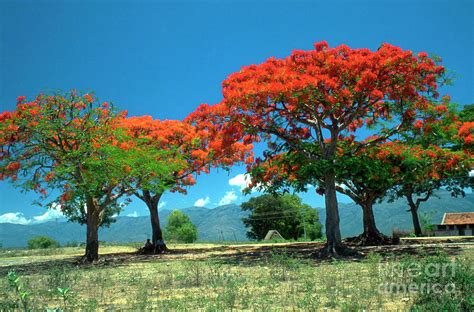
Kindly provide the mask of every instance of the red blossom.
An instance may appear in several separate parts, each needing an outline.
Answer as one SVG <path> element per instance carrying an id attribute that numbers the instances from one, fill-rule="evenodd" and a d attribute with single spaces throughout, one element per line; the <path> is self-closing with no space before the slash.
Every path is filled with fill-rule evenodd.
<path id="1" fill-rule="evenodd" d="M 418 130 L 422 128 L 424 124 L 422 120 L 416 120 L 413 125 L 414 128 Z"/>
<path id="2" fill-rule="evenodd" d="M 92 103 L 94 100 L 93 98 L 90 94 L 86 94 L 83 96 L 88 103 Z"/>
<path id="3" fill-rule="evenodd" d="M 18 96 L 17 99 L 17 104 L 21 104 L 22 103 L 26 100 L 26 96 Z"/>

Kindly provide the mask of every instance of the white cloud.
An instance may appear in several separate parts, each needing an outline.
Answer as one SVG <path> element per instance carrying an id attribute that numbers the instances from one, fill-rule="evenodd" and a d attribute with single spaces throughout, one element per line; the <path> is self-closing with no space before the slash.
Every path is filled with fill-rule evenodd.
<path id="1" fill-rule="evenodd" d="M 23 213 L 19 212 L 12 212 L 0 215 L 0 223 L 4 223 L 23 224 L 23 225 L 30 224 L 35 224 L 42 223 L 65 217 L 64 216 L 59 209 L 49 209 L 43 214 L 38 216 L 34 216 L 31 218 L 26 218 Z"/>
<path id="2" fill-rule="evenodd" d="M 469 172 L 469 177 L 474 177 L 474 169 Z"/>
<path id="3" fill-rule="evenodd" d="M 18 212 L 14 213 L 8 213 L 1 215 L 0 216 L 0 223 L 5 223 L 24 224 L 28 224 L 32 221 L 30 220 L 25 218 L 23 214 L 24 213 Z"/>
<path id="4" fill-rule="evenodd" d="M 219 201 L 218 205 L 227 205 L 235 201 L 238 197 L 235 193 L 234 191 L 227 191 L 223 198 Z"/>
<path id="5" fill-rule="evenodd" d="M 241 191 L 243 190 L 250 185 L 251 181 L 250 176 L 247 174 L 238 174 L 238 175 L 230 179 L 229 180 L 228 182 L 230 186 L 234 186 L 239 187 Z"/>
<path id="6" fill-rule="evenodd" d="M 34 221 L 33 223 L 40 223 L 50 221 L 55 219 L 64 218 L 64 216 L 61 212 L 60 210 L 54 209 L 50 209 L 47 211 L 42 215 L 33 217 Z"/>
<path id="7" fill-rule="evenodd" d="M 162 207 L 166 206 L 167 202 L 165 201 L 161 201 L 158 206 L 158 208 L 162 208 Z"/>
<path id="8" fill-rule="evenodd" d="M 134 217 L 134 218 L 138 217 L 138 215 L 137 211 L 135 211 L 132 213 L 127 214 L 127 217 Z"/>
<path id="9" fill-rule="evenodd" d="M 210 203 L 210 199 L 209 196 L 204 197 L 206 198 L 201 198 L 195 201 L 194 206 L 198 207 L 202 207 Z"/>

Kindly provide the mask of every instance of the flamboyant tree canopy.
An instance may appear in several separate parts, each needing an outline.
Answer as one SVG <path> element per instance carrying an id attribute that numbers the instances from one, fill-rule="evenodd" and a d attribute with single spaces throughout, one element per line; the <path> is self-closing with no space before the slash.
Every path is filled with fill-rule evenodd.
<path id="1" fill-rule="evenodd" d="M 343 45 L 331 49 L 326 42 L 315 43 L 313 50 L 292 52 L 289 57 L 278 59 L 273 57 L 260 64 L 247 66 L 229 76 L 223 83 L 223 100 L 215 106 L 202 105 L 189 117 L 202 123 L 214 124 L 232 140 L 241 139 L 245 142 L 257 142 L 263 139 L 267 142 L 268 147 L 264 153 L 264 160 L 287 152 L 303 157 L 302 164 L 306 165 L 318 162 L 324 165 L 327 171 L 324 177 L 325 188 L 327 252 L 333 254 L 338 252 L 341 240 L 336 193 L 336 154 L 339 141 L 348 141 L 355 147 L 347 153 L 352 154 L 363 148 L 381 143 L 412 126 L 417 119 L 425 120 L 433 114 L 443 114 L 449 109 L 443 104 L 449 99 L 439 100 L 438 85 L 443 82 L 444 69 L 425 53 L 415 54 L 385 43 L 376 52 L 365 49 L 353 49 Z M 372 127 L 372 137 L 361 138 L 359 129 Z M 258 157 L 255 162 L 262 163 Z"/>
<path id="2" fill-rule="evenodd" d="M 415 122 L 418 117 L 423 117 L 426 112 L 445 111 L 446 107 L 436 100 L 439 96 L 437 91 L 444 69 L 425 53 L 416 54 L 388 44 L 383 44 L 376 52 L 365 49 L 352 49 L 344 45 L 333 48 L 329 48 L 326 42 L 315 43 L 315 49 L 307 51 L 293 51 L 291 55 L 283 59 L 271 58 L 261 64 L 244 67 L 238 72 L 231 74 L 223 83 L 223 102 L 214 106 L 203 105 L 194 113 L 194 117 L 213 122 L 209 115 L 216 115 L 229 122 L 226 126 L 227 132 L 232 138 L 240 135 L 247 141 L 257 141 L 264 138 L 273 143 L 281 142 L 310 156 L 314 156 L 305 143 L 316 143 L 322 154 L 333 153 L 338 139 L 351 137 L 351 133 L 363 127 L 373 126 L 380 140 L 396 133 L 406 125 Z M 271 144 L 270 149 L 274 150 L 280 148 L 282 144 Z"/>
<path id="3" fill-rule="evenodd" d="M 385 144 L 378 149 L 377 153 L 372 156 L 381 159 L 390 164 L 394 173 L 398 178 L 397 186 L 395 191 L 399 196 L 403 196 L 410 192 L 416 195 L 420 196 L 427 193 L 431 193 L 441 187 L 445 187 L 455 195 L 463 194 L 463 188 L 471 186 L 473 181 L 469 177 L 470 168 L 474 164 L 472 156 L 464 151 L 455 151 L 437 146 L 432 145 L 427 147 L 419 146 L 410 146 L 397 142 Z"/>
<path id="4" fill-rule="evenodd" d="M 28 102 L 25 97 L 19 97 L 16 109 L 11 112 L 2 112 L 0 119 L 0 143 L 2 147 L 0 162 L 0 174 L 2 179 L 9 179 L 26 190 L 33 190 L 40 193 L 44 202 L 50 196 L 49 204 L 59 204 L 63 212 L 73 220 L 85 222 L 85 212 L 83 208 L 87 198 L 93 198 L 95 206 L 101 206 L 101 223 L 108 222 L 110 216 L 120 210 L 118 202 L 119 195 L 125 192 L 121 183 L 127 179 L 128 175 L 124 168 L 137 156 L 122 146 L 115 136 L 119 124 L 125 113 L 116 113 L 107 102 L 100 103 L 90 94 L 81 95 L 74 91 L 66 94 L 45 95 L 41 94 L 32 101 Z"/>
<path id="5" fill-rule="evenodd" d="M 137 158 L 137 163 L 129 170 L 136 183 L 136 189 L 146 190 L 155 193 L 162 193 L 167 190 L 185 193 L 186 187 L 195 184 L 194 174 L 209 173 L 210 168 L 219 166 L 224 167 L 229 167 L 236 162 L 243 161 L 252 155 L 252 145 L 236 142 L 222 142 L 222 136 L 215 132 L 211 132 L 207 129 L 197 127 L 187 122 L 175 120 L 155 120 L 150 116 L 129 117 L 122 121 L 121 127 L 124 131 L 125 136 L 132 139 L 133 148 L 137 149 L 145 156 L 152 151 L 166 151 L 165 157 L 158 159 L 168 166 L 161 172 L 148 170 L 143 161 Z"/>

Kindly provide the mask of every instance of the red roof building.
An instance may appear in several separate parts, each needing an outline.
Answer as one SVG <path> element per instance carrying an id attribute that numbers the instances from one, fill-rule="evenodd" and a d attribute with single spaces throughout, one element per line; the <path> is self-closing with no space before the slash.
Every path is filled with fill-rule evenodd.
<path id="1" fill-rule="evenodd" d="M 466 212 L 462 213 L 445 213 L 442 220 L 441 224 L 437 225 L 435 232 L 435 236 L 465 236 L 474 235 L 474 212 Z"/>

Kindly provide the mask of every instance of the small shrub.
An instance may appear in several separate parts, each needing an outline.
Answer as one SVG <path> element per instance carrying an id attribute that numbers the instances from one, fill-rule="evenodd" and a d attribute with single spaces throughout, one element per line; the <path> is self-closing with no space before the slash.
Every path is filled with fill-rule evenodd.
<path id="1" fill-rule="evenodd" d="M 49 237 L 45 236 L 38 236 L 33 238 L 28 241 L 28 248 L 31 249 L 44 249 L 55 248 L 59 248 L 60 246 L 59 242 Z"/>

